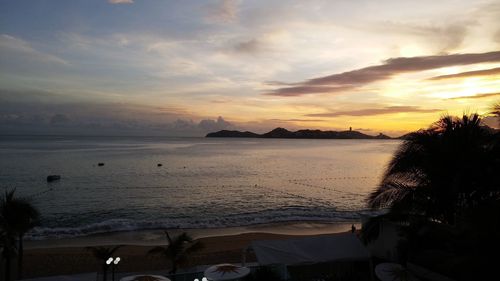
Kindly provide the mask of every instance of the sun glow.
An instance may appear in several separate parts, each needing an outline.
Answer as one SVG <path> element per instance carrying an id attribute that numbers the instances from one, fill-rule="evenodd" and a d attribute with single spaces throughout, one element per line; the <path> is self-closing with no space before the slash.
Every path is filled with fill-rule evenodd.
<path id="1" fill-rule="evenodd" d="M 434 97 L 444 99 L 451 99 L 459 97 L 470 97 L 478 94 L 485 93 L 495 90 L 485 85 L 484 79 L 472 77 L 474 78 L 467 78 L 456 84 L 446 85 L 446 89 L 438 92 L 433 95 Z"/>

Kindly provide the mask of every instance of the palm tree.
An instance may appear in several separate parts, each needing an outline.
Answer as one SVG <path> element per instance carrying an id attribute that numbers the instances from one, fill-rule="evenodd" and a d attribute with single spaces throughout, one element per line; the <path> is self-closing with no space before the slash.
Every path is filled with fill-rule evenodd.
<path id="1" fill-rule="evenodd" d="M 0 229 L 0 246 L 2 251 L 1 254 L 2 259 L 5 260 L 5 265 L 4 280 L 9 281 L 11 276 L 11 263 L 12 257 L 16 256 L 17 250 L 15 244 L 15 242 L 12 236 L 13 235 L 7 235 L 7 234 L 4 229 Z"/>
<path id="2" fill-rule="evenodd" d="M 108 258 L 112 257 L 115 252 L 121 247 L 123 246 L 120 245 L 116 245 L 118 246 L 110 247 L 97 246 L 95 247 L 86 247 L 86 249 L 92 253 L 95 258 L 102 262 L 103 280 L 106 281 L 107 279 L 107 270 L 109 265 L 105 262 L 109 259 Z"/>
<path id="3" fill-rule="evenodd" d="M 165 233 L 168 243 L 168 245 L 164 247 L 160 246 L 155 247 L 148 252 L 151 254 L 160 254 L 164 255 L 167 259 L 171 261 L 172 267 L 170 273 L 175 274 L 177 270 L 179 264 L 187 259 L 187 255 L 202 248 L 202 244 L 198 241 L 193 241 L 193 239 L 185 232 L 177 236 L 172 239 L 166 230 Z"/>
<path id="4" fill-rule="evenodd" d="M 25 234 L 37 224 L 40 216 L 38 211 L 27 199 L 15 197 L 15 188 L 9 191 L 6 191 L 0 202 L 0 221 L 5 234 L 5 239 L 7 247 L 4 249 L 11 248 L 5 252 L 7 252 L 6 262 L 9 263 L 13 253 L 11 244 L 16 238 L 18 241 L 17 251 L 18 253 L 18 278 L 22 280 L 23 266 L 23 239 Z"/>
<path id="5" fill-rule="evenodd" d="M 374 209 L 388 207 L 389 213 L 423 218 L 451 225 L 455 224 L 456 218 L 461 215 L 463 210 L 472 208 L 498 194 L 500 187 L 499 177 L 496 175 L 500 169 L 500 163 L 499 136 L 481 126 L 481 118 L 476 113 L 458 118 L 447 116 L 442 118 L 428 129 L 410 134 L 396 152 L 389 164 L 378 188 L 370 194 L 368 201 L 369 206 Z"/>

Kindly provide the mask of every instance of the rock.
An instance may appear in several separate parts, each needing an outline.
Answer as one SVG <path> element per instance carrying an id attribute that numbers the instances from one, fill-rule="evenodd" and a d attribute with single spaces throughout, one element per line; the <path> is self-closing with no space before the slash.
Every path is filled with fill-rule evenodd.
<path id="1" fill-rule="evenodd" d="M 51 175 L 47 176 L 47 182 L 49 182 L 56 181 L 61 179 L 61 176 L 59 175 Z"/>

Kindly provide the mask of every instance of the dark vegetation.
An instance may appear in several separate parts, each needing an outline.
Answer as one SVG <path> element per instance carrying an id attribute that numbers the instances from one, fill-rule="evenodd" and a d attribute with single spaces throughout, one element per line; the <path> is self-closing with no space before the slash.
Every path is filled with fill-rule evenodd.
<path id="1" fill-rule="evenodd" d="M 373 219 L 365 226 L 363 235 L 365 240 L 369 241 L 377 236 L 380 222 L 389 221 L 400 225 L 402 239 L 398 247 L 401 263 L 408 261 L 418 264 L 458 280 L 485 280 L 497 272 L 500 257 L 500 133 L 482 125 L 481 118 L 476 114 L 459 117 L 445 116 L 426 130 L 422 130 L 408 135 L 390 162 L 379 186 L 369 197 L 368 204 L 372 209 L 387 208 L 389 212 Z M 497 104 L 492 111 L 496 116 L 500 116 L 500 106 Z"/>
<path id="2" fill-rule="evenodd" d="M 0 199 L 0 244 L 2 260 L 2 264 L 4 272 L 3 280 L 12 280 L 13 274 L 12 275 L 13 260 L 17 258 L 17 279 L 22 279 L 23 273 L 23 239 L 25 234 L 37 224 L 40 216 L 38 211 L 27 199 L 18 197 L 15 196 L 15 189 L 6 192 Z"/>
<path id="3" fill-rule="evenodd" d="M 165 234 L 168 244 L 169 245 L 163 246 L 159 246 L 155 247 L 149 251 L 150 254 L 154 254 L 163 255 L 171 264 L 171 269 L 170 273 L 175 274 L 177 270 L 179 265 L 186 261 L 190 253 L 200 250 L 204 246 L 198 241 L 194 241 L 193 238 L 186 233 L 185 232 L 179 235 L 171 238 L 169 234 L 166 230 Z"/>

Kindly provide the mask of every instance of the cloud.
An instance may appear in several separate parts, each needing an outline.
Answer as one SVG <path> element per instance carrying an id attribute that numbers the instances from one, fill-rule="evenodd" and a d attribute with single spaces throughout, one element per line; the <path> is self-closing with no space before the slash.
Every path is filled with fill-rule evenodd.
<path id="1" fill-rule="evenodd" d="M 279 96 L 296 96 L 308 94 L 321 93 L 329 92 L 329 87 L 359 87 L 363 85 L 382 80 L 388 79 L 398 74 L 405 73 L 422 71 L 439 68 L 458 65 L 467 65 L 481 63 L 496 62 L 500 62 L 500 50 L 493 52 L 443 55 L 412 57 L 405 57 L 391 58 L 386 60 L 381 64 L 354 70 L 311 79 L 298 83 L 298 86 L 283 88 L 279 88 L 264 94 Z M 335 92 L 335 89 L 331 89 Z"/>
<path id="2" fill-rule="evenodd" d="M 207 19 L 212 22 L 225 23 L 230 23 L 235 21 L 238 17 L 238 4 L 236 0 L 220 0 L 216 5 L 208 7 L 208 12 Z"/>
<path id="3" fill-rule="evenodd" d="M 263 82 L 264 85 L 271 86 L 289 86 L 298 85 L 295 83 L 290 83 L 279 81 L 267 81 Z"/>
<path id="4" fill-rule="evenodd" d="M 299 86 L 280 88 L 270 91 L 272 92 L 265 93 L 265 95 L 280 96 L 299 96 L 308 94 L 329 93 L 337 93 L 356 88 L 352 86 L 348 85 L 346 86 L 338 86 L 334 87 L 320 86 Z"/>
<path id="5" fill-rule="evenodd" d="M 287 122 L 319 122 L 326 121 L 323 119 L 269 119 L 270 121 Z"/>
<path id="6" fill-rule="evenodd" d="M 454 23 L 440 26 L 432 25 L 419 25 L 410 23 L 406 23 L 389 21 L 386 21 L 379 24 L 375 24 L 368 28 L 372 30 L 386 33 L 390 32 L 399 34 L 400 35 L 406 35 L 410 34 L 421 38 L 429 44 L 435 45 L 441 52 L 446 52 L 458 48 L 463 42 L 467 34 L 467 28 L 474 23 L 470 21 Z"/>
<path id="7" fill-rule="evenodd" d="M 65 125 L 69 123 L 70 122 L 70 118 L 66 115 L 64 114 L 56 114 L 52 116 L 49 122 L 52 125 Z"/>
<path id="8" fill-rule="evenodd" d="M 0 34 L 0 53 L 2 53 L 2 61 L 5 60 L 7 61 L 15 58 L 19 58 L 25 60 L 29 59 L 34 60 L 41 62 L 48 63 L 52 63 L 65 65 L 69 64 L 66 61 L 56 56 L 39 51 L 33 48 L 28 42 L 18 38 L 5 34 Z"/>
<path id="9" fill-rule="evenodd" d="M 496 42 L 500 43 L 500 29 L 498 29 L 494 34 L 493 36 L 493 40 Z"/>
<path id="10" fill-rule="evenodd" d="M 223 130 L 233 128 L 233 125 L 229 122 L 225 121 L 222 117 L 219 116 L 216 121 L 209 119 L 205 119 L 200 121 L 198 125 L 198 129 L 199 128 L 205 132 L 211 132 Z"/>
<path id="11" fill-rule="evenodd" d="M 453 74 L 436 76 L 431 78 L 428 79 L 430 80 L 437 80 L 455 78 L 461 78 L 478 76 L 482 76 L 495 75 L 500 74 L 500 66 L 499 68 L 495 68 L 482 70 L 471 71 Z"/>
<path id="12" fill-rule="evenodd" d="M 108 0 L 108 3 L 113 4 L 131 4 L 135 2 L 132 0 Z"/>
<path id="13" fill-rule="evenodd" d="M 485 93 L 477 94 L 469 96 L 460 96 L 451 98 L 447 98 L 450 99 L 454 100 L 459 99 L 478 99 L 491 97 L 500 96 L 500 92 L 497 92 L 493 93 Z"/>
<path id="14" fill-rule="evenodd" d="M 414 106 L 388 106 L 381 108 L 373 108 L 357 110 L 344 111 L 340 111 L 324 113 L 307 114 L 304 116 L 313 117 L 329 117 L 350 116 L 370 116 L 387 114 L 416 112 L 423 113 L 429 113 L 442 111 L 442 109 L 422 109 L 418 107 Z"/>
<path id="15" fill-rule="evenodd" d="M 258 53 L 262 48 L 262 44 L 256 39 L 251 39 L 251 40 L 240 42 L 236 44 L 233 48 L 233 50 L 239 53 L 252 54 Z"/>

